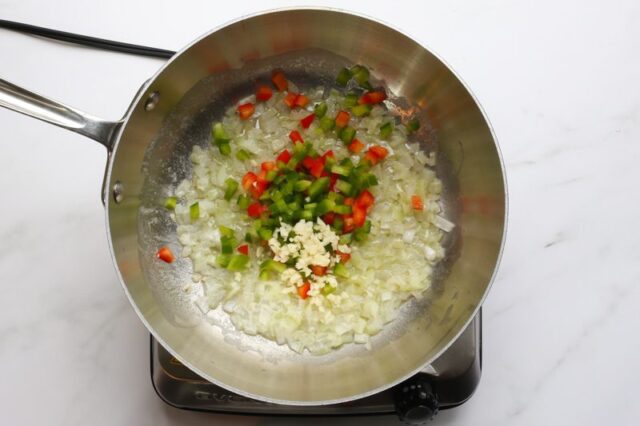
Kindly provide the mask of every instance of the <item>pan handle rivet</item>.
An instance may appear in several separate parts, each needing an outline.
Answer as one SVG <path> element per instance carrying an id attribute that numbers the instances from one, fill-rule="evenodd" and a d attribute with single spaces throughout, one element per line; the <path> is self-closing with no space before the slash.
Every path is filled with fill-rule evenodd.
<path id="1" fill-rule="evenodd" d="M 122 201 L 123 197 L 123 186 L 121 182 L 120 181 L 116 181 L 116 182 L 113 186 L 112 192 L 114 201 L 118 204 Z"/>
<path id="2" fill-rule="evenodd" d="M 158 103 L 160 98 L 159 91 L 155 91 L 150 94 L 145 102 L 144 107 L 145 111 L 150 111 L 154 109 Z"/>

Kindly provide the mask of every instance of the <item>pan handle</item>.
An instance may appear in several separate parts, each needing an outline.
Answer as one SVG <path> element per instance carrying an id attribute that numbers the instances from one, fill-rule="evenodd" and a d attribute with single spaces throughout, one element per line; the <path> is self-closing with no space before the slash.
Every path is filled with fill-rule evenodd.
<path id="1" fill-rule="evenodd" d="M 106 121 L 82 112 L 17 86 L 0 78 L 0 106 L 4 107 L 75 132 L 81 134 L 97 141 L 106 147 L 109 152 L 111 151 L 115 136 L 123 121 Z"/>

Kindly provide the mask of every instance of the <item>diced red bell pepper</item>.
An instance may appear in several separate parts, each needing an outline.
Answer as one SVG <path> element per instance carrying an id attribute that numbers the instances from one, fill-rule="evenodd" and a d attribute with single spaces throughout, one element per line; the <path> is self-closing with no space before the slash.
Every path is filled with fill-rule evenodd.
<path id="1" fill-rule="evenodd" d="M 344 215 L 343 218 L 343 228 L 342 230 L 344 234 L 351 232 L 355 229 L 355 225 L 353 216 Z"/>
<path id="2" fill-rule="evenodd" d="M 249 189 L 249 193 L 256 199 L 260 197 L 264 193 L 267 188 L 269 184 L 269 182 L 264 179 L 260 179 L 255 182 L 252 185 Z"/>
<path id="3" fill-rule="evenodd" d="M 247 172 L 242 180 L 242 184 L 243 188 L 251 194 L 255 198 L 259 198 L 264 192 L 268 188 L 269 183 L 266 179 L 266 171 L 261 170 L 260 174 L 256 175 L 252 172 Z"/>
<path id="4" fill-rule="evenodd" d="M 358 196 L 355 201 L 355 204 L 364 208 L 365 210 L 369 208 L 373 205 L 375 201 L 375 197 L 367 190 L 365 188 Z"/>
<path id="5" fill-rule="evenodd" d="M 298 107 L 304 108 L 309 102 L 309 98 L 302 94 L 291 92 L 289 92 L 285 97 L 283 101 L 288 107 L 292 109 Z"/>
<path id="6" fill-rule="evenodd" d="M 323 176 L 324 170 L 324 163 L 320 160 L 322 159 L 317 159 L 309 171 L 311 175 L 315 177 L 315 178 L 319 178 Z"/>
<path id="7" fill-rule="evenodd" d="M 289 108 L 293 108 L 295 107 L 295 103 L 298 96 L 296 93 L 290 92 L 285 96 L 285 97 L 283 101 Z"/>
<path id="8" fill-rule="evenodd" d="M 295 100 L 295 106 L 300 106 L 298 107 L 304 108 L 309 102 L 309 98 L 306 96 L 302 94 L 298 94 Z"/>
<path id="9" fill-rule="evenodd" d="M 247 211 L 248 215 L 253 218 L 258 218 L 269 208 L 266 206 L 262 205 L 258 202 L 254 202 L 248 206 Z"/>
<path id="10" fill-rule="evenodd" d="M 310 283 L 307 281 L 305 281 L 302 286 L 296 288 L 299 295 L 302 299 L 306 299 L 308 297 L 308 293 L 311 287 Z"/>
<path id="11" fill-rule="evenodd" d="M 387 97 L 385 92 L 379 91 L 372 91 L 364 94 L 359 98 L 358 103 L 361 104 L 376 104 L 384 101 Z"/>
<path id="12" fill-rule="evenodd" d="M 353 225 L 356 227 L 361 227 L 365 224 L 366 220 L 366 209 L 363 207 L 356 204 L 352 208 L 352 215 Z"/>
<path id="13" fill-rule="evenodd" d="M 345 206 L 346 205 L 352 206 L 354 203 L 354 199 L 350 197 L 345 198 L 343 202 Z"/>
<path id="14" fill-rule="evenodd" d="M 271 171 L 272 170 L 276 170 L 277 168 L 276 163 L 272 161 L 266 161 L 261 164 L 261 170 L 267 172 Z"/>
<path id="15" fill-rule="evenodd" d="M 344 253 L 342 252 L 337 250 L 336 253 L 341 259 L 341 263 L 347 263 L 350 259 L 351 258 L 351 254 L 349 253 Z"/>
<path id="16" fill-rule="evenodd" d="M 252 187 L 253 183 L 257 181 L 257 176 L 256 174 L 250 171 L 243 176 L 242 181 L 242 186 L 245 191 L 247 191 Z"/>
<path id="17" fill-rule="evenodd" d="M 300 120 L 301 126 L 305 129 L 309 128 L 315 117 L 315 115 L 316 114 L 312 113 L 311 114 L 307 116 Z"/>
<path id="18" fill-rule="evenodd" d="M 175 259 L 174 255 L 168 247 L 164 246 L 165 247 L 160 248 L 156 254 L 156 257 L 161 260 L 167 263 L 172 263 Z"/>
<path id="19" fill-rule="evenodd" d="M 308 170 L 312 170 L 311 169 L 315 163 L 315 159 L 309 156 L 308 156 L 304 158 L 302 162 L 303 166 Z"/>
<path id="20" fill-rule="evenodd" d="M 412 195 L 411 200 L 411 202 L 413 209 L 417 210 L 421 210 L 420 211 L 424 209 L 424 205 L 423 201 L 421 197 L 417 195 Z"/>
<path id="21" fill-rule="evenodd" d="M 343 128 L 347 126 L 349 122 L 350 118 L 350 116 L 348 112 L 344 111 L 339 111 L 337 115 L 336 114 L 335 123 L 336 127 Z"/>
<path id="22" fill-rule="evenodd" d="M 324 171 L 324 162 L 322 158 L 314 158 L 307 156 L 302 162 L 303 166 L 308 170 L 311 175 L 317 178 L 321 177 Z"/>
<path id="23" fill-rule="evenodd" d="M 382 146 L 374 145 L 375 146 L 371 146 L 368 150 L 368 152 L 370 152 L 374 155 L 379 159 L 382 160 L 386 158 L 388 154 L 388 150 Z"/>
<path id="24" fill-rule="evenodd" d="M 369 162 L 372 166 L 377 164 L 380 160 L 376 155 L 369 151 L 367 151 L 363 157 L 363 161 Z"/>
<path id="25" fill-rule="evenodd" d="M 283 72 L 281 71 L 274 71 L 272 75 L 272 81 L 278 90 L 281 91 L 287 90 L 288 86 L 288 82 Z"/>
<path id="26" fill-rule="evenodd" d="M 272 89 L 268 86 L 264 85 L 260 85 L 257 89 L 256 94 L 256 99 L 260 101 L 267 101 L 272 97 L 273 93 Z"/>
<path id="27" fill-rule="evenodd" d="M 334 223 L 335 217 L 335 213 L 331 212 L 329 212 L 322 216 L 322 219 L 326 224 L 331 225 Z"/>
<path id="28" fill-rule="evenodd" d="M 329 191 L 334 191 L 336 183 L 338 179 L 338 175 L 336 174 L 331 174 L 330 177 Z"/>
<path id="29" fill-rule="evenodd" d="M 250 103 L 244 103 L 246 104 L 239 105 L 237 109 L 240 119 L 245 120 L 249 118 L 254 114 L 255 108 L 254 104 Z"/>
<path id="30" fill-rule="evenodd" d="M 300 143 L 304 143 L 304 141 L 300 133 L 296 130 L 292 130 L 289 135 L 289 137 L 294 144 L 294 145 L 299 142 Z"/>
<path id="31" fill-rule="evenodd" d="M 280 153 L 276 159 L 277 162 L 282 162 L 286 164 L 288 163 L 291 158 L 291 155 L 288 150 L 285 149 L 285 150 Z"/>
<path id="32" fill-rule="evenodd" d="M 310 267 L 314 275 L 319 276 L 323 276 L 326 274 L 327 268 L 326 266 L 312 265 Z"/>
<path id="33" fill-rule="evenodd" d="M 248 245 L 244 244 L 245 245 L 240 245 L 237 249 L 238 252 L 244 255 L 248 256 L 249 254 L 249 249 Z"/>
<path id="34" fill-rule="evenodd" d="M 335 156 L 332 150 L 327 150 L 322 156 L 323 160 L 327 161 L 326 160 L 326 158 L 331 157 L 331 158 L 335 158 Z"/>
<path id="35" fill-rule="evenodd" d="M 365 145 L 357 139 L 354 138 L 350 144 L 348 146 L 349 151 L 353 153 L 358 154 L 363 149 Z"/>

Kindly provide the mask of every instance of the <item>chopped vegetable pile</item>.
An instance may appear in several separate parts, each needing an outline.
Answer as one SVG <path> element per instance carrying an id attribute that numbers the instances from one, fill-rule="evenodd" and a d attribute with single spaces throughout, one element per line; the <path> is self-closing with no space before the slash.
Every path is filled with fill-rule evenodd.
<path id="1" fill-rule="evenodd" d="M 302 91 L 278 69 L 271 74 L 271 84 L 259 83 L 254 94 L 229 109 L 223 120 L 212 123 L 211 150 L 195 146 L 192 155 L 193 177 L 182 182 L 163 204 L 178 224 L 181 257 L 191 258 L 194 283 L 202 283 L 206 300 L 204 311 L 220 307 L 229 314 L 236 327 L 249 334 L 261 334 L 300 352 L 306 348 L 319 355 L 348 342 L 369 344 L 369 338 L 395 317 L 399 305 L 411 296 L 418 297 L 429 286 L 432 265 L 445 255 L 440 243 L 443 230 L 454 226 L 440 215 L 439 198 L 441 184 L 430 167 L 435 165 L 435 156 L 427 156 L 406 138 L 420 127 L 415 117 L 402 124 L 386 110 L 387 91 L 372 86 L 368 68 L 358 65 L 340 70 L 335 83 L 345 88 L 345 95 L 334 89 L 327 97 L 323 88 Z M 175 259 L 168 247 L 161 247 L 156 257 L 169 264 Z"/>

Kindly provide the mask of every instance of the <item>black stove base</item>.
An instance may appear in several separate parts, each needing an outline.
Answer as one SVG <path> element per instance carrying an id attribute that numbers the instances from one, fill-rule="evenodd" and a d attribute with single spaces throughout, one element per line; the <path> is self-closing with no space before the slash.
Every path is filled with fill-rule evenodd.
<path id="1" fill-rule="evenodd" d="M 208 382 L 184 366 L 163 348 L 155 339 L 151 338 L 151 380 L 157 394 L 166 403 L 176 408 L 230 414 L 318 416 L 329 415 L 369 415 L 398 413 L 402 419 L 410 423 L 420 422 L 433 416 L 440 410 L 456 407 L 467 401 L 473 394 L 480 380 L 482 365 L 482 340 L 481 311 L 451 347 L 430 365 L 408 380 L 390 389 L 368 397 L 345 403 L 320 406 L 290 406 L 266 403 L 241 396 Z"/>

